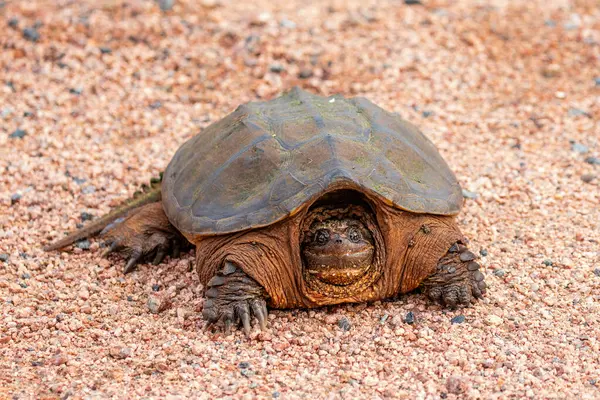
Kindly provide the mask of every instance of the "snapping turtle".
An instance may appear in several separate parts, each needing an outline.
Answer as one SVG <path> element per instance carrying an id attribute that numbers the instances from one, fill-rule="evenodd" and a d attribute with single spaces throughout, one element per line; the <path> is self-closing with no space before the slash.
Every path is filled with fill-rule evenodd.
<path id="1" fill-rule="evenodd" d="M 118 249 L 128 256 L 125 272 L 131 271 L 137 262 L 151 256 L 159 264 L 170 249 L 177 253 L 180 245 L 188 242 L 196 246 L 197 272 L 206 289 L 203 316 L 210 323 L 222 322 L 228 332 L 232 324 L 240 324 L 248 334 L 252 315 L 264 329 L 267 319 L 267 308 L 315 307 L 334 304 L 384 299 L 422 287 L 431 299 L 449 307 L 468 305 L 484 294 L 486 286 L 475 255 L 469 251 L 454 218 L 463 205 L 460 185 L 434 146 L 418 129 L 395 114 L 385 111 L 364 98 L 320 97 L 296 88 L 271 101 L 244 104 L 181 146 L 167 167 L 161 182 L 154 181 L 149 191 L 89 226 L 50 246 L 48 250 L 57 249 L 96 233 L 118 217 L 128 214 L 124 221 L 109 228 L 104 234 L 109 243 L 107 253 Z"/>

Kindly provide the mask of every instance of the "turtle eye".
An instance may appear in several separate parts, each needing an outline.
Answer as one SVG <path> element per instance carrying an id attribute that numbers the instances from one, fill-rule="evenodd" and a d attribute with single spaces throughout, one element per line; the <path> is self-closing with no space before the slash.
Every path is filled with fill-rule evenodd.
<path id="1" fill-rule="evenodd" d="M 355 227 L 350 227 L 348 231 L 347 235 L 350 241 L 355 242 L 355 243 L 360 241 L 362 239 L 362 235 L 359 229 Z"/>
<path id="2" fill-rule="evenodd" d="M 315 239 L 314 239 L 317 244 L 322 245 L 326 244 L 329 240 L 330 236 L 328 230 L 324 229 L 321 229 L 317 231 L 315 235 Z"/>

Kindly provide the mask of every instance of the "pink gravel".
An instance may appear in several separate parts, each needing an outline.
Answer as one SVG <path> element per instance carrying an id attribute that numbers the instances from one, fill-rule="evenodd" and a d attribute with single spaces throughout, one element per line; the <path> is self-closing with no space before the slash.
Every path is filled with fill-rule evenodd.
<path id="1" fill-rule="evenodd" d="M 427 4 L 410 6 L 399 0 L 249 2 L 176 0 L 172 10 L 164 12 L 151 0 L 53 1 L 1 1 L 0 14 L 0 258 L 0 303 L 0 398 L 252 398 L 313 399 L 600 398 L 600 169 L 593 157 L 600 158 L 600 12 L 597 1 L 422 1 Z M 100 259 L 96 240 L 89 249 L 46 254 L 40 248 L 80 223 L 82 211 L 100 217 L 163 169 L 182 142 L 247 100 L 270 98 L 294 84 L 320 94 L 362 95 L 416 123 L 439 148 L 470 196 L 458 221 L 475 251 L 483 250 L 489 295 L 472 308 L 446 311 L 417 293 L 392 301 L 309 310 L 271 310 L 269 330 L 246 339 L 240 330 L 228 337 L 202 330 L 200 284 L 189 268 L 194 254 L 156 266 L 143 265 L 131 275 L 122 276 L 120 258 Z M 409 310 L 416 316 L 414 325 L 403 322 Z M 156 314 L 147 309 L 149 299 L 159 308 Z M 348 331 L 339 326 L 342 317 L 351 324 Z M 464 323 L 450 323 L 458 315 L 466 317 Z"/>

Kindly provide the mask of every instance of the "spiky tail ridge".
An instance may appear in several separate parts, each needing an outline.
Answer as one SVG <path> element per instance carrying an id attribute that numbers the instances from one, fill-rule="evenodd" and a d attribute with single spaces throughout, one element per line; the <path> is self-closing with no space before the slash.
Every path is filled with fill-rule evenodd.
<path id="1" fill-rule="evenodd" d="M 150 186 L 146 185 L 142 185 L 142 190 L 135 193 L 133 197 L 122 204 L 107 214 L 90 223 L 90 224 L 49 245 L 44 247 L 44 251 L 52 251 L 60 249 L 70 245 L 77 241 L 94 236 L 101 232 L 105 227 L 119 218 L 123 217 L 133 210 L 142 206 L 161 200 L 161 190 L 162 172 L 159 178 L 152 178 L 150 182 Z"/>

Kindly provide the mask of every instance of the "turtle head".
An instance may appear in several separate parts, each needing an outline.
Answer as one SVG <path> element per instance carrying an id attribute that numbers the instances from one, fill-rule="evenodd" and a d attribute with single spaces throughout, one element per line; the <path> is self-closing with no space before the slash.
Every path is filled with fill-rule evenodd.
<path id="1" fill-rule="evenodd" d="M 343 286 L 352 284 L 360 280 L 371 269 L 374 255 L 374 247 L 372 235 L 364 224 L 358 219 L 350 217 L 336 218 L 332 217 L 321 221 L 315 221 L 310 227 L 303 248 L 304 266 L 307 273 L 313 278 L 330 285 Z"/>

